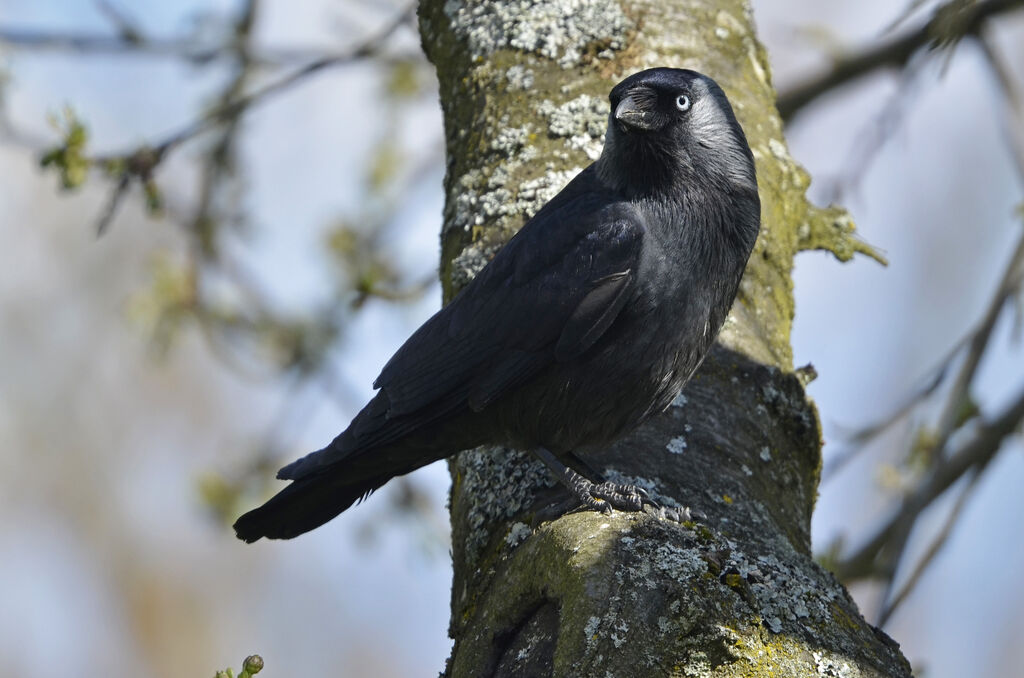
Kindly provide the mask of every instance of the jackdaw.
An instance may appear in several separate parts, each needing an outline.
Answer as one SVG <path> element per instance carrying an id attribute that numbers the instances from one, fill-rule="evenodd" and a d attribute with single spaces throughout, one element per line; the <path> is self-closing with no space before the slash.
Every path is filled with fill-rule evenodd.
<path id="1" fill-rule="evenodd" d="M 614 441 L 669 405 L 705 357 L 727 315 L 759 231 L 760 206 L 752 154 L 725 94 L 711 78 L 690 70 L 655 68 L 628 77 L 610 91 L 611 111 L 602 155 L 532 217 L 452 301 L 423 324 L 388 361 L 374 384 L 377 394 L 329 445 L 282 468 L 277 478 L 293 481 L 262 506 L 242 515 L 233 526 L 239 539 L 291 538 L 320 526 L 395 477 L 469 448 L 489 443 L 533 451 L 584 506 L 600 510 L 640 510 L 648 500 L 637 487 L 595 481 L 576 453 Z"/>

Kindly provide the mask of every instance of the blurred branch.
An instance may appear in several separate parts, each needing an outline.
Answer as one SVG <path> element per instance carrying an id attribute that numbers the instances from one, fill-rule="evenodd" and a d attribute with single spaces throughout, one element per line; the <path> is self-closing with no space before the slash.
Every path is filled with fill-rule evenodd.
<path id="1" fill-rule="evenodd" d="M 911 16 L 929 2 L 929 0 L 910 0 L 905 8 L 882 30 L 882 34 L 890 33 L 909 20 Z"/>
<path id="2" fill-rule="evenodd" d="M 64 33 L 5 27 L 0 27 L 0 45 L 21 50 L 60 52 L 103 55 L 131 55 L 136 54 L 180 60 L 200 65 L 235 56 L 232 47 L 224 44 L 214 44 L 191 38 L 159 38 L 144 36 L 137 39 L 128 39 L 124 36 L 93 33 Z M 252 53 L 251 58 L 253 65 L 262 68 L 278 68 L 322 60 L 346 60 L 351 50 L 335 51 L 298 48 L 272 48 L 266 47 Z M 413 58 L 407 54 L 400 59 Z"/>
<path id="3" fill-rule="evenodd" d="M 330 67 L 349 63 L 375 55 L 385 40 L 412 17 L 412 5 L 401 12 L 378 32 L 344 53 L 318 59 L 302 67 L 266 86 L 223 103 L 204 116 L 173 133 L 162 142 L 155 147 L 160 156 L 185 141 L 218 124 L 235 117 L 271 96 L 289 88 L 317 73 Z"/>
<path id="4" fill-rule="evenodd" d="M 443 144 L 411 161 L 402 151 L 403 106 L 388 105 L 377 125 L 387 128 L 367 175 L 363 207 L 344 223 L 358 225 L 343 248 L 325 244 L 336 285 L 323 302 L 303 312 L 278 306 L 262 270 L 248 266 L 238 235 L 251 220 L 244 212 L 245 168 L 238 151 L 247 140 L 243 116 L 256 106 L 332 67 L 369 60 L 384 73 L 379 86 L 389 105 L 411 100 L 423 91 L 418 65 L 425 62 L 422 53 L 404 53 L 390 37 L 413 17 L 413 5 L 403 0 L 379 27 L 366 30 L 346 50 L 276 50 L 259 46 L 262 0 L 241 0 L 233 5 L 229 23 L 218 18 L 215 38 L 199 31 L 181 39 L 153 39 L 133 19 L 103 0 L 95 1 L 112 26 L 110 35 L 32 33 L 0 27 L 0 48 L 65 51 L 71 59 L 80 54 L 122 54 L 129 58 L 170 57 L 201 64 L 216 58 L 220 83 L 210 103 L 170 134 L 119 153 L 90 153 L 88 127 L 69 106 L 61 116 L 50 116 L 60 141 L 37 141 L 19 133 L 0 106 L 0 139 L 32 147 L 46 167 L 56 171 L 65 191 L 79 188 L 93 175 L 109 192 L 95 224 L 100 235 L 108 228 L 136 186 L 142 189 L 150 213 L 169 216 L 187 244 L 154 257 L 149 285 L 133 294 L 126 310 L 133 320 L 142 321 L 152 349 L 162 355 L 185 328 L 195 332 L 220 364 L 245 378 L 279 379 L 288 392 L 275 407 L 275 416 L 254 434 L 257 455 L 240 470 L 204 474 L 196 483 L 204 505 L 224 523 L 235 516 L 241 503 L 254 494 L 265 495 L 280 457 L 295 450 L 283 441 L 299 438 L 320 406 L 334 402 L 347 415 L 363 404 L 335 356 L 347 337 L 347 328 L 367 301 L 403 302 L 419 297 L 437 278 L 405 271 L 395 262 L 393 247 L 411 186 L 439 167 Z M 188 162 L 196 168 L 194 190 L 169 201 L 155 181 L 163 161 L 195 139 L 198 153 Z M 424 533 L 444 534 L 444 522 L 426 520 L 422 494 L 414 483 L 405 487 L 397 504 L 401 518 L 420 520 Z M 258 69 L 269 66 L 289 68 L 264 76 Z M 371 14 L 379 23 L 380 11 Z"/>
<path id="5" fill-rule="evenodd" d="M 837 574 L 845 580 L 874 576 L 891 577 L 897 567 L 907 540 L 919 514 L 969 469 L 984 465 L 998 450 L 1004 437 L 1009 436 L 1024 416 L 1024 396 L 1000 418 L 979 430 L 973 442 L 947 458 L 945 453 L 950 437 L 965 422 L 962 414 L 969 399 L 970 387 L 1002 309 L 1012 296 L 1019 293 L 1024 277 L 1024 230 L 1020 238 L 994 295 L 979 325 L 966 339 L 966 355 L 945 402 L 934 439 L 929 445 L 932 464 L 928 478 L 920 484 L 917 491 L 905 499 L 901 508 L 887 524 L 855 554 L 842 561 L 837 567 Z M 884 550 L 888 555 L 880 564 L 877 560 Z M 938 371 L 943 377 L 949 363 Z M 923 392 L 931 392 L 936 384 Z"/>
<path id="6" fill-rule="evenodd" d="M 933 456 L 941 456 L 950 436 L 964 422 L 963 413 L 970 399 L 969 389 L 975 374 L 988 345 L 1002 309 L 1014 296 L 1021 297 L 1024 281 L 1024 230 L 1021 235 L 994 294 L 980 322 L 949 351 L 932 370 L 927 382 L 891 415 L 877 423 L 859 430 L 850 438 L 855 447 L 838 457 L 825 468 L 823 480 L 830 479 L 864 448 L 866 443 L 907 415 L 920 403 L 935 392 L 945 380 L 953 362 L 963 348 L 967 348 L 965 359 L 955 379 L 940 417 L 932 449 Z"/>
<path id="7" fill-rule="evenodd" d="M 947 542 L 965 507 L 967 502 L 978 486 L 985 464 L 968 471 L 969 477 L 966 487 L 962 490 L 942 527 L 914 568 L 899 592 L 893 595 L 895 576 L 889 578 L 882 599 L 882 606 L 877 624 L 880 628 L 884 627 L 895 611 L 906 599 L 918 584 L 927 569 Z"/>
<path id="8" fill-rule="evenodd" d="M 831 479 L 865 447 L 866 443 L 912 412 L 920 403 L 936 392 L 938 388 L 945 380 L 954 360 L 966 346 L 967 354 L 955 381 L 941 418 L 934 445 L 935 451 L 941 451 L 958 424 L 962 422 L 963 407 L 968 397 L 970 384 L 988 344 L 1002 308 L 1012 297 L 1021 293 L 1020 287 L 1024 281 L 1024 232 L 1021 237 L 981 321 L 950 350 L 931 371 L 926 383 L 891 414 L 875 424 L 859 429 L 849 437 L 849 441 L 854 447 L 828 464 L 823 473 L 823 482 Z"/>
<path id="9" fill-rule="evenodd" d="M 976 327 L 940 362 L 929 382 L 892 416 L 857 435 L 859 447 L 839 459 L 839 467 L 864 448 L 863 443 L 909 413 L 943 384 L 957 357 L 962 354 L 963 358 L 948 390 L 933 433 L 921 428 L 912 452 L 927 454 L 927 467 L 916 488 L 905 497 L 899 510 L 858 550 L 836 566 L 836 573 L 845 581 L 868 577 L 879 578 L 886 582 L 879 622 L 883 625 L 914 588 L 949 536 L 984 469 L 1001 448 L 1004 439 L 1015 431 L 1024 419 L 1024 393 L 1000 417 L 976 427 L 973 439 L 951 454 L 947 454 L 947 448 L 953 435 L 978 414 L 970 391 L 978 369 L 987 352 L 998 320 L 1007 303 L 1015 297 L 1020 298 L 1024 275 L 1024 235 L 1022 231 L 993 295 Z M 972 34 L 976 36 L 1002 91 L 1006 111 L 1004 130 L 1018 171 L 1024 182 L 1024 138 L 1021 131 L 1024 109 L 1008 68 L 995 46 L 979 29 L 982 4 L 992 8 L 996 3 L 978 3 L 975 13 L 960 21 L 960 35 Z M 895 576 L 905 559 L 908 542 L 921 514 L 963 476 L 971 476 L 941 530 L 916 565 L 902 588 L 895 592 Z M 947 4 L 936 13 L 933 24 Z"/>
<path id="10" fill-rule="evenodd" d="M 185 36 L 179 37 L 155 37 L 145 34 L 137 24 L 121 10 L 105 0 L 99 0 L 95 3 L 100 12 L 109 19 L 116 33 L 42 31 L 28 28 L 0 27 L 0 45 L 21 50 L 67 52 L 102 55 L 137 54 L 182 60 L 199 66 L 221 59 L 236 57 L 236 48 L 232 42 Z M 270 48 L 250 51 L 249 60 L 254 67 L 275 68 L 323 60 L 344 61 L 351 59 L 351 48 L 338 52 L 300 48 Z"/>
<path id="11" fill-rule="evenodd" d="M 842 203 L 847 192 L 857 191 L 863 178 L 881 151 L 905 118 L 907 111 L 916 100 L 913 94 L 919 82 L 922 69 L 913 63 L 901 71 L 898 86 L 878 112 L 870 118 L 858 133 L 837 176 L 818 180 L 826 195 L 825 202 L 834 203 Z"/>
<path id="12" fill-rule="evenodd" d="M 217 139 L 206 154 L 201 169 L 199 183 L 199 199 L 191 225 L 191 230 L 197 237 L 199 253 L 206 258 L 212 256 L 215 250 L 214 237 L 214 200 L 224 183 L 235 174 L 235 150 L 240 114 L 225 119 L 218 132 Z M 235 54 L 235 74 L 221 95 L 218 107 L 226 106 L 241 97 L 251 76 L 253 66 L 251 56 L 252 30 L 258 10 L 257 0 L 246 0 L 235 26 L 232 42 Z"/>
<path id="13" fill-rule="evenodd" d="M 1024 99 L 1015 84 L 1009 68 L 1001 54 L 988 35 L 982 35 L 980 42 L 983 53 L 992 71 L 1003 94 L 1005 117 L 1003 121 L 1003 131 L 1020 179 L 1024 185 Z"/>
<path id="14" fill-rule="evenodd" d="M 122 39 L 128 42 L 141 42 L 143 38 L 142 33 L 136 22 L 129 17 L 129 15 L 106 0 L 95 0 L 94 3 L 99 11 L 109 20 Z"/>
<path id="15" fill-rule="evenodd" d="M 934 466 L 925 480 L 905 498 L 900 509 L 857 552 L 838 563 L 836 573 L 840 579 L 847 582 L 877 575 L 881 572 L 890 576 L 897 563 L 891 558 L 882 558 L 886 553 L 899 555 L 920 514 L 962 476 L 973 468 L 981 468 L 991 460 L 1001 447 L 1003 440 L 1014 432 L 1024 419 L 1024 391 L 1004 412 L 993 420 L 979 424 L 972 440 Z"/>
<path id="16" fill-rule="evenodd" d="M 828 72 L 813 77 L 779 94 L 777 102 L 778 109 L 785 122 L 789 120 L 802 108 L 821 95 L 878 69 L 903 66 L 922 48 L 935 49 L 946 47 L 969 35 L 976 35 L 990 17 L 1024 7 L 1024 0 L 985 0 L 978 2 L 965 2 L 961 0 L 952 0 L 937 9 L 930 20 L 917 30 L 856 52 L 835 61 Z"/>
<path id="17" fill-rule="evenodd" d="M 98 224 L 98 232 L 102 233 L 115 214 L 121 200 L 126 193 L 127 183 L 139 181 L 156 203 L 159 195 L 152 181 L 153 172 L 174 149 L 202 133 L 221 125 L 227 128 L 211 155 L 211 163 L 220 163 L 221 169 L 228 158 L 235 125 L 240 117 L 254 106 L 327 68 L 367 58 L 376 54 L 383 42 L 412 16 L 412 5 L 399 13 L 379 31 L 345 53 L 318 59 L 267 85 L 247 94 L 242 93 L 252 65 L 251 54 L 243 38 L 235 42 L 236 57 L 239 61 L 238 73 L 218 105 L 205 115 L 174 132 L 155 145 L 143 145 L 133 151 L 90 159 L 91 164 L 117 175 L 118 183 L 112 192 L 109 204 Z M 242 15 L 236 27 L 236 37 L 247 35 L 252 19 L 252 10 L 247 9 Z M 202 205 L 212 199 L 212 187 L 207 180 L 203 185 L 199 216 L 205 214 Z M 194 224 L 201 234 L 206 224 L 197 218 Z M 208 162 L 205 173 L 220 171 Z M 201 246 L 208 248 L 210 243 L 206 240 Z M 111 170 L 119 167 L 119 173 Z"/>
<path id="18" fill-rule="evenodd" d="M 826 464 L 822 472 L 822 484 L 831 480 L 851 461 L 867 448 L 867 443 L 913 412 L 916 407 L 934 393 L 943 382 L 953 360 L 967 341 L 969 336 L 963 338 L 941 359 L 936 367 L 932 368 L 926 382 L 907 398 L 903 404 L 899 406 L 891 413 L 873 424 L 840 434 L 849 446 L 846 450 L 833 456 Z"/>
<path id="19" fill-rule="evenodd" d="M 978 327 L 972 334 L 968 344 L 966 357 L 955 379 L 938 423 L 935 450 L 937 455 L 941 455 L 951 435 L 956 429 L 965 404 L 970 397 L 969 391 L 978 367 L 985 352 L 1000 314 L 1007 301 L 1020 292 L 1020 288 L 1024 275 L 1024 228 L 997 288 Z"/>

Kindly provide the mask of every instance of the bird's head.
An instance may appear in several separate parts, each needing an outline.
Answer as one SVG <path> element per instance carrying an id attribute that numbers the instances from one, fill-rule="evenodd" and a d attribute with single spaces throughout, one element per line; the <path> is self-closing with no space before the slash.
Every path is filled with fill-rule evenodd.
<path id="1" fill-rule="evenodd" d="M 638 192 L 671 188 L 671 184 L 710 181 L 718 188 L 757 191 L 753 159 L 744 134 L 722 89 L 710 78 L 691 70 L 667 68 L 654 68 L 634 74 L 616 85 L 610 92 L 611 109 L 604 150 L 596 168 L 603 178 L 617 188 Z"/>

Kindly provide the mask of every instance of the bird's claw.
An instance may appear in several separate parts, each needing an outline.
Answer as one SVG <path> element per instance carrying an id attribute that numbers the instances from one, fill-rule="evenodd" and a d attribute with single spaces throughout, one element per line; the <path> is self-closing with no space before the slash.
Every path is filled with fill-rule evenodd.
<path id="1" fill-rule="evenodd" d="M 679 523 L 689 522 L 693 520 L 693 515 L 688 507 L 664 507 L 652 501 L 644 506 L 650 508 L 651 513 L 661 519 Z"/>
<path id="2" fill-rule="evenodd" d="M 681 523 L 707 518 L 703 513 L 691 511 L 689 507 L 664 507 L 651 498 L 649 492 L 635 485 L 618 484 L 610 482 L 604 482 L 599 484 L 593 483 L 581 484 L 574 488 L 583 508 L 593 510 L 606 515 L 611 514 L 613 509 L 631 512 L 647 511 L 660 519 Z"/>
<path id="3" fill-rule="evenodd" d="M 642 490 L 634 485 L 622 485 L 609 482 L 593 485 L 589 490 L 589 495 L 593 498 L 602 500 L 611 508 L 627 511 L 636 512 L 642 510 L 644 503 L 644 495 Z"/>

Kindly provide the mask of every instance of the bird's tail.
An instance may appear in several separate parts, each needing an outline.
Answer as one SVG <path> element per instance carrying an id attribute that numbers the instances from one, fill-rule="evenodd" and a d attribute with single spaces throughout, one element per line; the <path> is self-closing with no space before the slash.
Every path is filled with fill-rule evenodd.
<path id="1" fill-rule="evenodd" d="M 242 515 L 233 526 L 238 538 L 251 543 L 263 537 L 274 539 L 290 539 L 324 524 L 383 485 L 396 474 L 390 473 L 369 478 L 364 478 L 355 483 L 347 483 L 335 474 L 321 474 L 308 476 L 294 481 L 261 506 Z"/>
<path id="2" fill-rule="evenodd" d="M 322 525 L 381 487 L 390 479 L 410 472 L 446 456 L 454 450 L 433 436 L 412 436 L 387 446 L 347 452 L 354 447 L 348 433 L 344 432 L 328 446 L 282 468 L 276 477 L 293 481 L 263 505 L 241 516 L 234 525 L 237 537 L 250 543 L 264 537 L 275 539 L 290 539 Z"/>
<path id="3" fill-rule="evenodd" d="M 274 539 L 292 538 L 322 525 L 385 484 L 390 479 L 410 472 L 460 450 L 476 446 L 483 442 L 477 431 L 481 426 L 468 426 L 463 418 L 450 416 L 441 422 L 432 421 L 450 413 L 450 409 L 436 408 L 429 418 L 422 414 L 408 420 L 388 416 L 387 402 L 380 392 L 331 444 L 282 468 L 276 477 L 293 481 L 263 505 L 241 516 L 233 526 L 239 539 L 252 543 L 262 537 Z"/>

